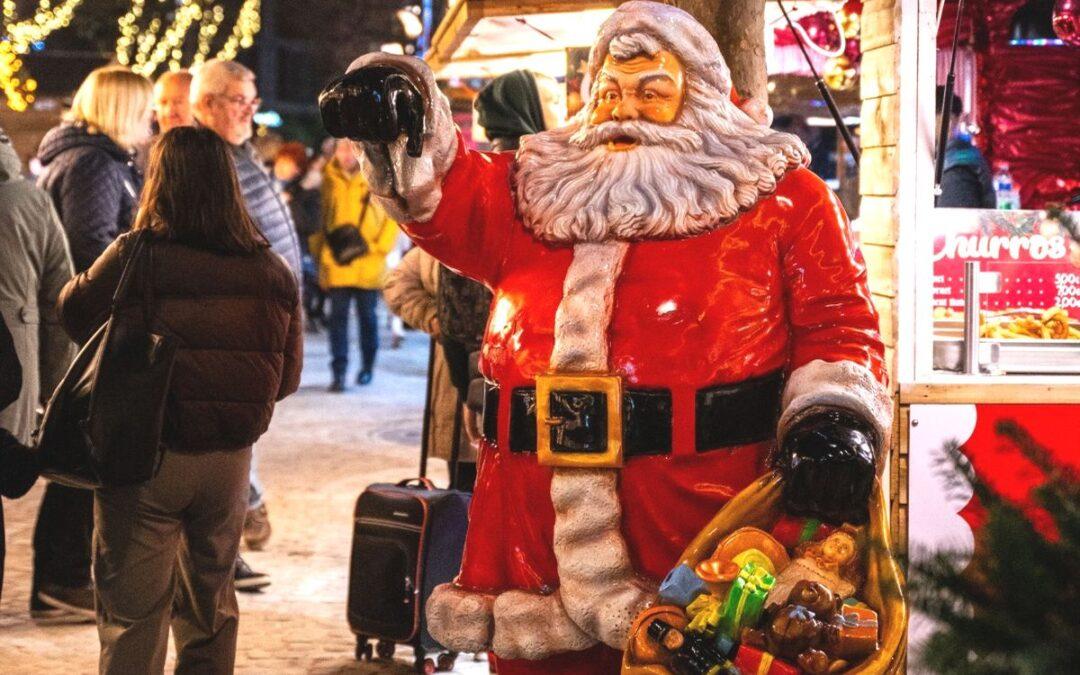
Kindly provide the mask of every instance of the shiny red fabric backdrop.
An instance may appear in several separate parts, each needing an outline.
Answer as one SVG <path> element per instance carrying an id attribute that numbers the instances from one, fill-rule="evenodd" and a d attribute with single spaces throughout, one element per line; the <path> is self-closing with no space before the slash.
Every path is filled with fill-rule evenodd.
<path id="1" fill-rule="evenodd" d="M 975 140 L 992 164 L 998 161 L 1007 162 L 1021 192 L 1021 203 L 1024 208 L 1043 208 L 1047 202 L 1063 202 L 1080 190 L 1080 48 L 1071 46 L 1009 46 L 1009 36 L 1013 15 L 1027 0 L 970 0 L 965 3 L 965 22 L 961 32 L 963 44 L 972 44 L 978 58 L 979 123 L 983 131 Z M 938 33 L 938 49 L 951 48 L 956 5 L 955 0 L 949 0 Z"/>

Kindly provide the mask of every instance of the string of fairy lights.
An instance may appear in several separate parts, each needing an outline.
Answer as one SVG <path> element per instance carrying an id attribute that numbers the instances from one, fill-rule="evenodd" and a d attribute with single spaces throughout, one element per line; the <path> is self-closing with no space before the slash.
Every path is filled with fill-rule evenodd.
<path id="1" fill-rule="evenodd" d="M 53 6 L 51 0 L 40 0 L 32 17 L 21 21 L 16 18 L 16 0 L 3 0 L 2 7 L 4 30 L 0 45 L 0 89 L 9 108 L 17 112 L 25 111 L 34 100 L 37 83 L 32 77 L 19 77 L 23 63 L 20 57 L 41 44 L 49 34 L 69 24 L 76 9 L 83 0 L 66 0 Z"/>
<path id="2" fill-rule="evenodd" d="M 149 0 L 132 0 L 126 12 L 117 19 L 118 34 L 115 46 L 116 61 L 147 77 L 151 77 L 163 66 L 173 71 L 184 67 L 185 54 L 190 54 L 190 65 L 200 64 L 210 57 L 215 42 L 226 19 L 226 10 L 222 3 L 211 0 Z M 31 18 L 19 20 L 16 0 L 0 0 L 4 29 L 0 37 L 0 95 L 9 110 L 20 112 L 27 109 L 34 101 L 37 83 L 32 77 L 20 75 L 23 65 L 22 56 L 30 51 L 43 49 L 45 39 L 53 32 L 68 26 L 83 0 L 40 0 Z M 224 59 L 234 59 L 240 50 L 251 47 L 260 28 L 261 0 L 242 0 L 231 30 L 215 56 Z M 185 49 L 190 43 L 189 35 L 197 25 L 193 49 Z"/>

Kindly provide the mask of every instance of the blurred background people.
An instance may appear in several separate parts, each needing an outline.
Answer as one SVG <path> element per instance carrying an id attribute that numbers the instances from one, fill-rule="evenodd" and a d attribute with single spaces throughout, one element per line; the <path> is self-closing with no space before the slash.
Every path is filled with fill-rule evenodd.
<path id="1" fill-rule="evenodd" d="M 535 133 L 556 126 L 559 121 L 559 113 L 556 109 L 557 100 L 545 90 L 550 80 L 526 70 L 516 70 L 497 77 L 482 88 L 473 104 L 478 114 L 478 123 L 485 129 L 485 134 L 495 151 L 516 151 L 521 136 Z M 542 90 L 541 81 L 545 86 Z"/>
<path id="2" fill-rule="evenodd" d="M 228 146 L 207 129 L 177 128 L 163 135 L 152 150 L 147 183 L 134 230 L 150 230 L 149 255 L 134 269 L 129 304 L 142 305 L 144 288 L 152 288 L 151 329 L 173 337 L 179 344 L 162 439 L 167 449 L 158 474 L 145 484 L 95 491 L 95 551 L 96 607 L 101 651 L 99 671 L 110 675 L 164 671 L 170 622 L 176 643 L 178 672 L 231 673 L 234 667 L 238 616 L 233 579 L 247 503 L 251 446 L 268 427 L 276 403 L 297 390 L 302 363 L 301 308 L 293 272 L 270 248 L 243 205 Z M 133 239 L 127 235 L 111 245 L 93 266 L 65 285 L 58 308 L 65 328 L 76 340 L 85 340 L 100 324 L 109 307 Z"/>
<path id="3" fill-rule="evenodd" d="M 73 354 L 73 346 L 56 320 L 55 305 L 60 289 L 73 276 L 72 264 L 64 232 L 49 195 L 21 176 L 19 160 L 4 131 L 0 127 L 0 312 L 12 335 L 17 356 L 22 366 L 22 387 L 16 402 L 0 413 L 0 426 L 8 430 L 23 443 L 28 443 L 35 424 L 35 411 L 43 399 L 47 400 L 63 375 Z"/>
<path id="4" fill-rule="evenodd" d="M 310 171 L 311 162 L 307 147 L 298 141 L 285 142 L 279 149 L 273 163 L 273 173 L 282 195 L 289 208 L 295 226 L 301 252 L 302 268 L 302 294 L 309 332 L 316 332 L 323 318 L 324 294 L 318 285 L 317 269 L 310 251 L 309 239 L 320 230 L 322 222 L 320 189 L 322 181 L 320 173 Z"/>
<path id="5" fill-rule="evenodd" d="M 37 477 L 32 454 L 25 446 L 29 444 L 37 406 L 50 395 L 66 369 L 73 351 L 71 343 L 55 319 L 55 305 L 61 288 L 72 277 L 72 265 L 63 229 L 48 194 L 23 177 L 19 159 L 4 130 L 0 127 L 0 494 L 13 499 L 26 493 Z M 2 591 L 5 546 L 2 508 L 0 504 L 0 587 Z"/>
<path id="6" fill-rule="evenodd" d="M 331 368 L 333 376 L 330 392 L 344 392 L 348 363 L 348 316 L 354 301 L 358 314 L 361 364 L 356 382 L 363 386 L 371 382 L 379 343 L 376 307 L 386 271 L 386 259 L 397 239 L 399 229 L 394 221 L 373 201 L 352 148 L 348 142 L 338 142 L 334 156 L 324 169 L 322 191 L 323 231 L 312 241 L 312 253 L 318 264 L 320 285 L 326 291 L 330 305 L 329 332 L 332 356 Z M 328 240 L 329 233 L 339 228 L 355 228 L 367 252 L 344 264 L 337 261 Z"/>
<path id="7" fill-rule="evenodd" d="M 941 194 L 936 197 L 935 206 L 941 207 L 995 209 L 997 205 L 992 173 L 987 160 L 973 143 L 970 135 L 959 118 L 963 111 L 962 100 L 954 93 L 947 109 L 952 123 L 952 133 L 946 146 L 944 168 L 941 180 Z M 940 123 L 943 109 L 944 86 L 938 86 L 936 98 L 936 112 Z"/>
<path id="8" fill-rule="evenodd" d="M 194 72 L 190 94 L 194 115 L 199 124 L 212 130 L 228 144 L 240 184 L 241 190 L 249 215 L 269 242 L 273 251 L 283 257 L 299 283 L 301 271 L 299 243 L 289 209 L 281 198 L 272 178 L 262 165 L 251 145 L 253 116 L 262 101 L 258 97 L 254 72 L 235 61 L 213 59 L 205 62 Z"/>
<path id="9" fill-rule="evenodd" d="M 35 454 L 32 450 L 13 436 L 7 429 L 0 427 L 0 496 L 13 499 L 23 496 L 32 486 L 37 479 L 38 472 Z M 8 329 L 4 318 L 0 315 L 0 414 L 18 399 L 22 385 L 21 367 L 12 336 Z M 6 551 L 2 500 L 0 500 L 0 599 L 2 597 L 4 570 Z"/>
<path id="10" fill-rule="evenodd" d="M 190 99 L 190 91 L 192 76 L 190 71 L 183 70 L 167 71 L 159 77 L 154 86 L 154 99 L 155 117 L 160 133 L 164 133 L 174 128 L 182 126 L 191 126 L 194 122 Z"/>
<path id="11" fill-rule="evenodd" d="M 301 255 L 297 233 L 289 209 L 282 198 L 272 177 L 264 168 L 251 143 L 253 116 L 260 106 L 254 72 L 235 61 L 212 59 L 202 64 L 193 74 L 190 96 L 195 118 L 199 124 L 213 131 L 228 145 L 248 214 L 270 245 L 271 250 L 282 257 L 292 271 L 299 287 L 302 277 Z M 253 458 L 251 465 L 251 485 L 248 514 L 245 521 L 244 538 L 248 547 L 255 551 L 264 547 L 272 532 L 265 501 L 265 490 L 257 472 L 257 459 Z M 256 573 L 241 561 L 237 561 L 238 589 L 255 590 L 270 583 L 266 575 Z"/>
<path id="12" fill-rule="evenodd" d="M 426 402 L 425 411 L 429 416 L 427 444 L 429 456 L 452 462 L 456 443 L 458 461 L 457 466 L 449 465 L 451 487 L 471 491 L 475 476 L 476 451 L 465 434 L 460 404 L 463 399 L 451 380 L 443 346 L 440 341 L 442 335 L 438 303 L 441 265 L 434 257 L 419 248 L 413 248 L 406 253 L 399 264 L 387 274 L 384 295 L 389 310 L 413 327 L 432 336 L 434 353 L 430 365 L 430 399 Z"/>
<path id="13" fill-rule="evenodd" d="M 86 270 L 118 236 L 130 228 L 143 180 L 133 161 L 134 148 L 147 142 L 150 134 L 152 86 L 149 80 L 121 66 L 108 66 L 92 71 L 77 90 L 65 121 L 45 134 L 37 155 L 44 168 L 38 182 L 50 195 L 66 235 L 76 273 Z M 34 618 L 55 621 L 93 617 L 93 595 L 90 572 L 90 550 L 93 525 L 92 492 L 50 483 L 43 497 L 34 534 L 34 571 L 30 607 Z"/>

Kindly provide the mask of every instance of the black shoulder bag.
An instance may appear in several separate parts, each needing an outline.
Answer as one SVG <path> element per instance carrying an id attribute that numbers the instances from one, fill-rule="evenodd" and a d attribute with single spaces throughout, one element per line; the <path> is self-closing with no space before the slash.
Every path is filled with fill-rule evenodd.
<path id="1" fill-rule="evenodd" d="M 335 263 L 343 266 L 366 254 L 369 249 L 367 243 L 363 237 L 360 229 L 363 224 L 370 200 L 370 192 L 364 198 L 358 224 L 343 224 L 332 229 L 326 228 L 325 237 Z"/>
<path id="2" fill-rule="evenodd" d="M 48 403 L 42 422 L 35 434 L 42 476 L 69 486 L 92 489 L 135 485 L 151 479 L 159 468 L 163 452 L 161 437 L 168 394 L 178 345 L 174 337 L 151 332 L 154 311 L 152 246 L 147 242 L 149 231 L 141 231 L 135 237 L 112 300 L 108 319 L 81 349 Z M 135 268 L 141 259 L 145 259 L 141 317 L 118 311 L 127 296 Z"/>

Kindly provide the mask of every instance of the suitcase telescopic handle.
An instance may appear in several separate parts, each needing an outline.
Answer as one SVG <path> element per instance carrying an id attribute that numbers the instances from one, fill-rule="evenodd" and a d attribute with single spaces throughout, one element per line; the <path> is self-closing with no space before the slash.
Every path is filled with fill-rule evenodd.
<path id="1" fill-rule="evenodd" d="M 415 478 L 407 479 L 397 482 L 397 486 L 402 487 L 408 487 L 412 484 L 415 483 L 424 489 L 430 490 L 435 489 L 433 482 L 429 479 L 425 477 L 419 477 Z"/>

